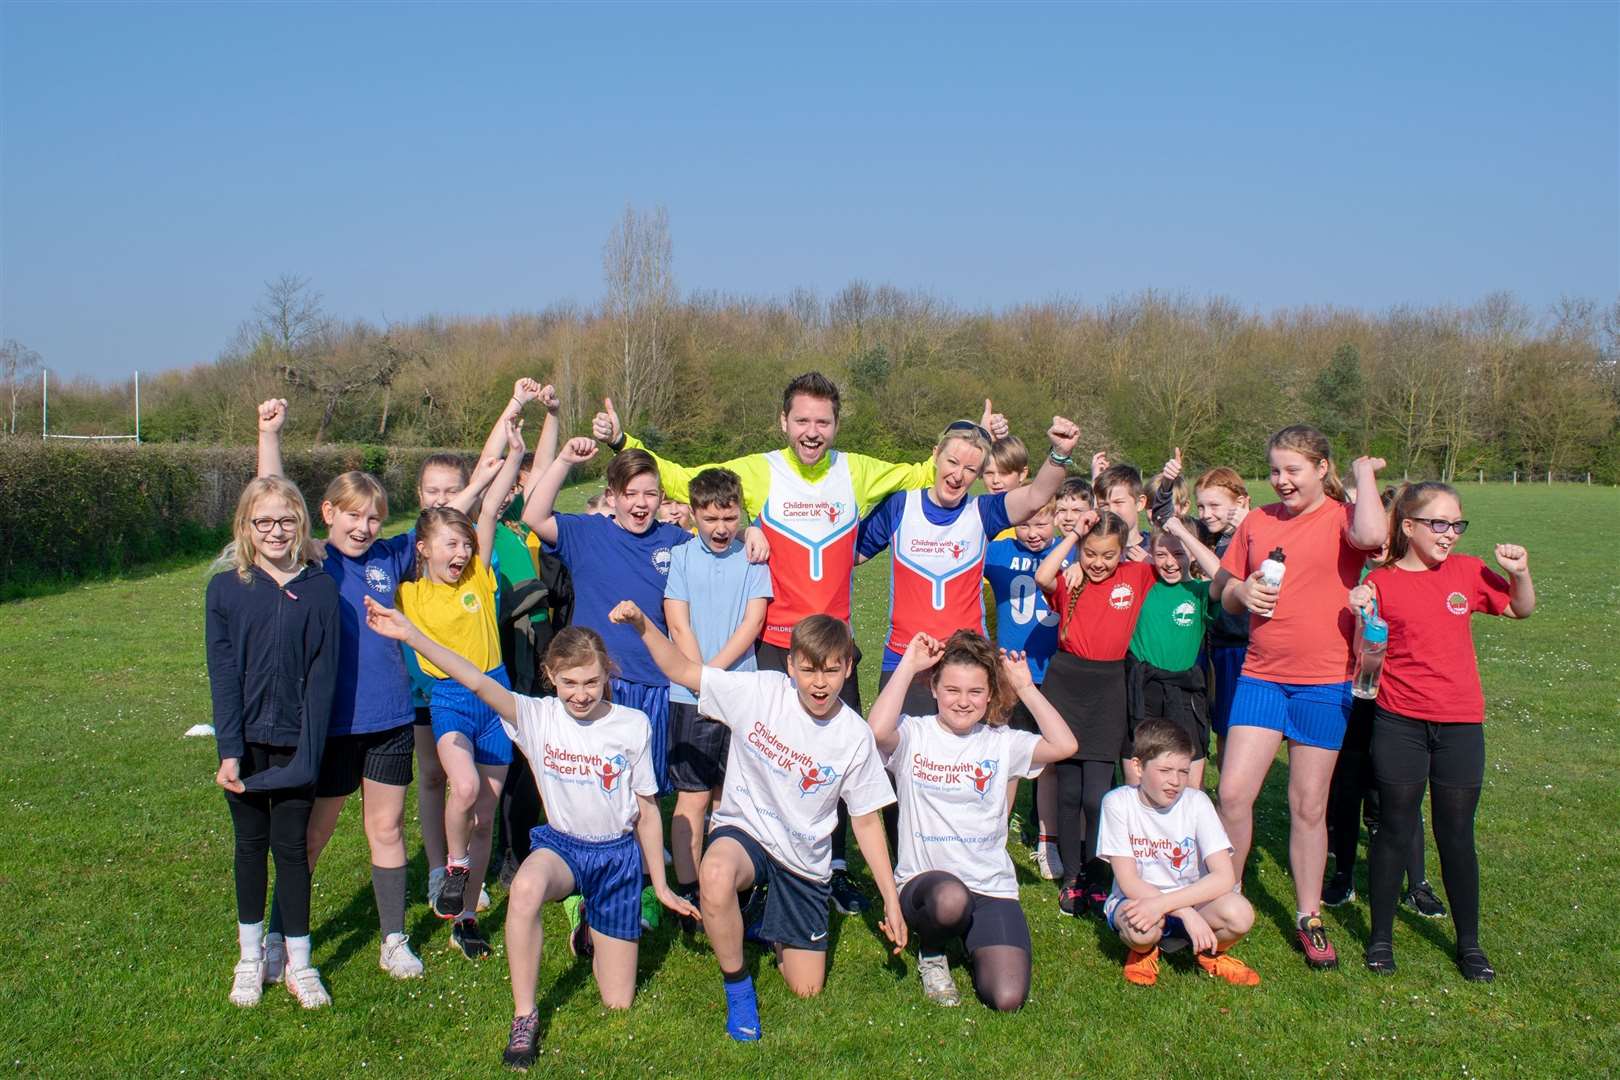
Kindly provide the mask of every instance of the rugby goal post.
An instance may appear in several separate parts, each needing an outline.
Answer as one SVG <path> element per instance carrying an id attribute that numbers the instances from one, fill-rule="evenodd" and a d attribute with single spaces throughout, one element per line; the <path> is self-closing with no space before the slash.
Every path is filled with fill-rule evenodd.
<path id="1" fill-rule="evenodd" d="M 130 441 L 140 444 L 140 383 L 138 370 L 133 373 L 134 429 L 133 434 L 97 435 L 85 435 L 51 434 L 48 429 L 48 370 L 42 367 L 42 440 L 53 439 L 83 441 Z"/>

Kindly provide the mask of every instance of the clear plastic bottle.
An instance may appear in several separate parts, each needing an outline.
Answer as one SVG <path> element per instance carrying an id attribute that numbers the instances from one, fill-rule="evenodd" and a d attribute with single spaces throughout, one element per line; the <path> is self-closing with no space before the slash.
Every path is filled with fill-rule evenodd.
<path id="1" fill-rule="evenodd" d="M 1387 623 L 1379 617 L 1375 606 L 1372 612 L 1359 617 L 1356 644 L 1357 665 L 1351 691 L 1355 697 L 1368 700 L 1377 699 L 1382 666 L 1387 650 L 1389 629 Z"/>
<path id="2" fill-rule="evenodd" d="M 1274 548 L 1268 557 L 1260 564 L 1259 571 L 1263 580 L 1272 587 L 1280 589 L 1286 568 L 1285 561 L 1285 555 L 1282 548 L 1279 546 Z M 1271 610 L 1261 613 L 1262 617 L 1270 618 L 1274 615 L 1275 607 Z"/>

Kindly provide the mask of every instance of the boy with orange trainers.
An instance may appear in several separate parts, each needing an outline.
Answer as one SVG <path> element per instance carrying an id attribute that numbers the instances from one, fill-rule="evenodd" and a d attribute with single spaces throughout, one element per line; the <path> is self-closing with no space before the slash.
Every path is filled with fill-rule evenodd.
<path id="1" fill-rule="evenodd" d="M 1112 790 L 1102 800 L 1097 853 L 1111 863 L 1115 880 L 1103 913 L 1129 950 L 1123 973 L 1129 983 L 1148 987 L 1157 981 L 1160 953 L 1192 946 L 1198 965 L 1208 974 L 1239 986 L 1258 985 L 1259 975 L 1227 951 L 1250 930 L 1255 916 L 1250 903 L 1232 888 L 1236 882 L 1231 844 L 1212 801 L 1201 788 L 1188 786 L 1194 748 L 1189 733 L 1169 720 L 1151 719 L 1138 726 L 1135 736 L 1133 762 L 1141 772 L 1141 783 Z"/>

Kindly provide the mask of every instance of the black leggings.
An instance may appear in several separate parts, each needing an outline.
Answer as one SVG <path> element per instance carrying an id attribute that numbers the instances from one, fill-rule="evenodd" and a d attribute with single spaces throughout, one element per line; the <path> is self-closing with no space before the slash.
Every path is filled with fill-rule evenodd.
<path id="1" fill-rule="evenodd" d="M 1331 782 L 1326 820 L 1330 852 L 1335 856 L 1335 874 L 1352 875 L 1356 864 L 1361 827 L 1365 824 L 1369 840 L 1369 850 L 1382 822 L 1379 792 L 1374 776 L 1371 754 L 1364 748 L 1352 748 L 1348 741 L 1337 760 Z M 1425 880 L 1423 824 L 1420 807 L 1418 825 L 1415 830 L 1403 864 L 1408 890 Z"/>
<path id="2" fill-rule="evenodd" d="M 1485 770 L 1483 726 L 1477 723 L 1430 723 L 1379 710 L 1375 718 L 1372 751 L 1383 819 L 1370 852 L 1371 942 L 1391 944 L 1402 869 L 1412 836 L 1420 830 L 1420 810 L 1426 781 L 1431 791 L 1432 825 L 1440 860 L 1441 873 L 1460 949 L 1478 945 L 1479 899 L 1479 868 L 1474 837 L 1474 822 Z"/>
<path id="3" fill-rule="evenodd" d="M 944 870 L 931 870 L 907 881 L 900 894 L 904 918 L 923 948 L 931 952 L 941 951 L 955 940 L 962 940 L 968 952 L 975 994 L 986 1007 L 1005 1012 L 1018 1010 L 1028 997 L 1031 979 L 1031 946 L 1027 923 L 1017 900 L 974 894 L 961 880 Z"/>
<path id="4" fill-rule="evenodd" d="M 1100 824 L 1100 803 L 1113 784 L 1114 766 L 1113 762 L 1070 759 L 1054 762 L 1053 768 L 1058 786 L 1058 826 L 1059 852 L 1066 878 L 1073 880 L 1083 876 L 1092 883 L 1102 882 L 1101 868 L 1095 855 Z"/>
<path id="5" fill-rule="evenodd" d="M 235 832 L 235 882 L 239 923 L 251 924 L 263 921 L 268 887 L 267 852 L 273 856 L 276 868 L 275 897 L 283 933 L 297 938 L 309 935 L 311 878 L 306 837 L 313 804 L 313 788 L 225 793 Z M 286 764 L 292 757 L 293 750 L 248 744 L 241 760 L 240 774 L 244 779 L 265 769 Z"/>

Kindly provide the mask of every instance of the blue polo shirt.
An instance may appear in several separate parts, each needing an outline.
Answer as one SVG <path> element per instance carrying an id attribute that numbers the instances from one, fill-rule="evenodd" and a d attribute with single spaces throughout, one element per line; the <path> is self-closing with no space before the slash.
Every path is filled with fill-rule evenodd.
<path id="1" fill-rule="evenodd" d="M 369 596 L 383 605 L 394 607 L 397 587 L 414 574 L 415 529 L 397 536 L 375 541 L 360 558 L 349 558 L 328 541 L 323 569 L 339 584 L 340 646 L 336 690 L 328 736 L 379 732 L 413 722 L 411 689 L 399 643 L 379 635 L 366 626 L 363 598 Z"/>
<path id="2" fill-rule="evenodd" d="M 699 539 L 675 549 L 665 590 L 665 598 L 686 602 L 690 608 L 690 622 L 698 643 L 700 654 L 706 660 L 720 650 L 742 624 L 750 600 L 771 597 L 773 593 L 768 569 L 764 564 L 749 564 L 742 543 L 735 538 L 725 552 L 717 553 Z M 751 647 L 727 670 L 736 671 L 757 671 L 754 651 Z M 698 698 L 683 686 L 671 683 L 670 699 L 695 705 Z"/>

